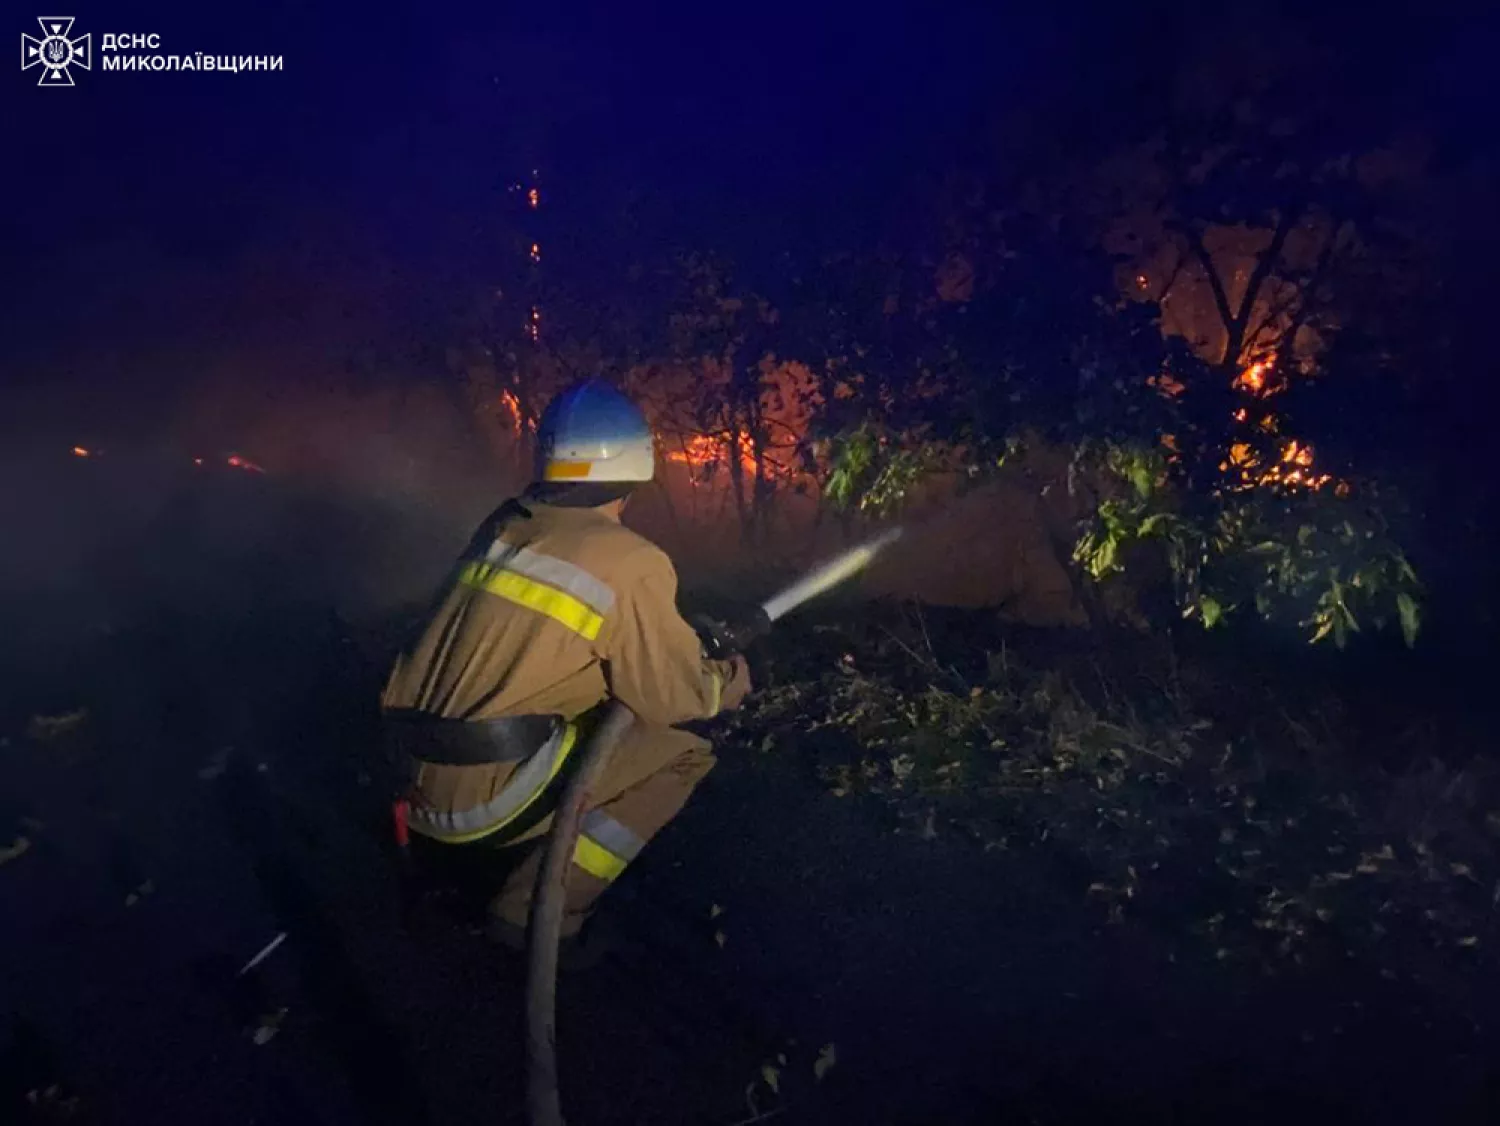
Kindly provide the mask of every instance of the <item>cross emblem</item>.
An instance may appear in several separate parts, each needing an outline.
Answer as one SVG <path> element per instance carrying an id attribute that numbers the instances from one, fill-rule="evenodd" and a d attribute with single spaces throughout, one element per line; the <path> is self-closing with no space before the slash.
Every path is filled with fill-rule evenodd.
<path id="1" fill-rule="evenodd" d="M 91 54 L 90 35 L 86 34 L 73 39 L 69 39 L 69 32 L 74 22 L 74 17 L 41 17 L 38 21 L 44 33 L 41 39 L 22 33 L 22 71 L 40 65 L 42 68 L 38 82 L 40 86 L 75 86 L 69 68 L 74 64 L 86 70 L 91 69 Z"/>

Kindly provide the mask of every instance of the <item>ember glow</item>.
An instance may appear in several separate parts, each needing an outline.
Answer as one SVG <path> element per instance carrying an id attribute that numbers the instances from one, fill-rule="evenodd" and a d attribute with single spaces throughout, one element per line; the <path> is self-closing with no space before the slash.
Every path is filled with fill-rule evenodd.
<path id="1" fill-rule="evenodd" d="M 1273 361 L 1263 361 L 1254 362 L 1242 372 L 1236 385 L 1255 394 L 1260 394 L 1266 387 L 1266 375 Z"/>
<path id="2" fill-rule="evenodd" d="M 668 461 L 688 466 L 693 484 L 700 484 L 699 472 L 726 463 L 730 440 L 727 435 L 695 435 L 685 439 L 679 449 L 666 451 L 664 456 Z M 746 474 L 752 476 L 756 473 L 756 460 L 753 440 L 750 434 L 741 432 L 737 441 L 740 465 Z M 795 468 L 780 464 L 768 456 L 765 460 L 764 471 L 768 477 L 778 479 L 791 478 Z"/>
<path id="3" fill-rule="evenodd" d="M 1314 472 L 1314 453 L 1311 445 L 1291 439 L 1282 448 L 1279 460 L 1274 464 L 1267 466 L 1249 443 L 1237 442 L 1231 445 L 1228 458 L 1218 466 L 1222 472 L 1233 472 L 1239 479 L 1234 489 L 1241 490 L 1261 487 L 1302 488 L 1317 490 L 1333 482 L 1332 474 Z"/>
<path id="4" fill-rule="evenodd" d="M 1312 445 L 1289 438 L 1281 449 L 1279 459 L 1268 467 L 1249 442 L 1236 442 L 1231 445 L 1228 458 L 1218 466 L 1222 472 L 1233 472 L 1238 478 L 1236 489 L 1268 487 L 1319 489 L 1332 482 L 1331 474 L 1318 474 L 1313 470 L 1314 454 Z M 1285 383 L 1273 379 L 1276 356 L 1272 354 L 1249 365 L 1234 382 L 1235 388 L 1263 400 L 1283 389 Z M 1268 434 L 1278 434 L 1278 421 L 1273 414 L 1265 414 L 1258 422 L 1259 429 Z M 1240 406 L 1232 416 L 1237 423 L 1246 423 L 1249 418 L 1248 408 Z"/>
<path id="5" fill-rule="evenodd" d="M 1283 452 L 1282 463 L 1290 463 L 1300 467 L 1310 467 L 1313 459 L 1311 446 L 1301 445 L 1295 440 L 1291 440 Z"/>
<path id="6" fill-rule="evenodd" d="M 515 436 L 519 438 L 522 433 L 523 427 L 528 430 L 534 432 L 536 428 L 536 420 L 525 418 L 517 394 L 512 390 L 506 389 L 500 392 L 499 399 L 502 412 L 509 418 L 508 427 Z"/>
<path id="7" fill-rule="evenodd" d="M 76 456 L 82 458 L 87 458 L 91 456 L 91 451 L 81 446 L 74 446 L 72 449 L 72 453 Z"/>
<path id="8" fill-rule="evenodd" d="M 264 474 L 265 470 L 261 467 L 253 462 L 248 460 L 237 454 L 232 454 L 226 460 L 228 465 L 235 468 L 255 473 Z"/>
<path id="9" fill-rule="evenodd" d="M 695 435 L 685 439 L 681 449 L 665 453 L 667 460 L 687 465 L 694 469 L 705 469 L 724 461 L 728 443 L 727 439 L 708 435 Z M 754 471 L 753 447 L 749 435 L 741 433 L 739 442 L 741 465 L 750 472 Z"/>

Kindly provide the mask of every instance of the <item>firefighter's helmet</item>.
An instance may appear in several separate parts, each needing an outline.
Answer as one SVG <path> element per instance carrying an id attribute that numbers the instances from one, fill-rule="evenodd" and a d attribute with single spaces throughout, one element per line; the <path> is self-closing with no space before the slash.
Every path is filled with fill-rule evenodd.
<path id="1" fill-rule="evenodd" d="M 628 485 L 651 481 L 655 471 L 655 453 L 652 433 L 643 412 L 632 400 L 600 378 L 588 378 L 567 388 L 554 397 L 542 414 L 537 433 L 537 482 L 556 485 L 602 483 Z"/>

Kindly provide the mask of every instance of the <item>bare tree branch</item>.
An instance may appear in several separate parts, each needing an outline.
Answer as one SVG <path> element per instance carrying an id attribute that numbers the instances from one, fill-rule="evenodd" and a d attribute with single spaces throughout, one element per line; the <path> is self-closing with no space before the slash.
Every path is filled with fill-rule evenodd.
<path id="1" fill-rule="evenodd" d="M 1186 257 L 1182 252 L 1180 248 L 1174 247 L 1176 251 L 1176 259 L 1172 269 L 1154 300 L 1159 304 L 1165 301 L 1167 297 L 1179 279 L 1186 262 Z"/>
<path id="2" fill-rule="evenodd" d="M 1295 226 L 1302 212 L 1301 204 L 1284 208 L 1268 246 L 1258 257 L 1246 287 L 1238 314 L 1229 324 L 1230 336 L 1226 343 L 1223 363 L 1227 366 L 1237 365 L 1244 350 L 1247 324 L 1259 293 L 1276 265 L 1291 231 Z"/>
<path id="3" fill-rule="evenodd" d="M 1299 308 L 1303 302 L 1305 295 L 1304 287 L 1295 287 L 1286 296 L 1268 305 L 1264 313 L 1247 332 L 1245 338 L 1245 348 L 1252 351 L 1262 335 L 1268 328 L 1272 328 L 1279 318 Z"/>
<path id="4" fill-rule="evenodd" d="M 1326 276 L 1330 263 L 1347 226 L 1347 221 L 1335 216 L 1330 235 L 1320 252 L 1312 273 L 1302 290 L 1302 300 L 1284 338 L 1294 343 L 1296 334 L 1306 322 L 1314 306 L 1316 295 Z"/>
<path id="5" fill-rule="evenodd" d="M 1221 318 L 1227 336 L 1231 333 L 1234 320 L 1230 307 L 1227 292 L 1211 256 L 1204 245 L 1201 233 L 1187 224 L 1177 224 L 1176 227 L 1187 241 L 1190 250 L 1202 266 L 1210 284 L 1216 308 Z M 1229 362 L 1226 340 L 1226 354 L 1221 362 Z"/>

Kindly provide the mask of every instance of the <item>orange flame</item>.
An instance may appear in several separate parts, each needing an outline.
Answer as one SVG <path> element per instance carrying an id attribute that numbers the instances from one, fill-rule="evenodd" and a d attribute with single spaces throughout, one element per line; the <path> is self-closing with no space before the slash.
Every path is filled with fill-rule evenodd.
<path id="1" fill-rule="evenodd" d="M 71 451 L 76 457 L 87 458 L 91 456 L 91 452 L 86 448 L 79 446 L 74 446 Z"/>
<path id="2" fill-rule="evenodd" d="M 695 468 L 701 468 L 716 464 L 723 460 L 727 442 L 718 436 L 704 435 L 695 435 L 684 440 L 682 449 L 667 452 L 665 456 L 668 460 L 688 465 Z M 749 435 L 741 434 L 739 441 L 742 465 L 752 469 L 754 465 L 753 447 Z"/>
<path id="3" fill-rule="evenodd" d="M 1300 444 L 1295 440 L 1291 440 L 1283 450 L 1282 459 L 1283 463 L 1293 463 L 1298 466 L 1305 467 L 1311 466 L 1313 458 L 1312 450 L 1310 446 Z"/>
<path id="4" fill-rule="evenodd" d="M 1266 382 L 1265 378 L 1269 365 L 1266 361 L 1256 361 L 1242 372 L 1237 382 L 1243 388 L 1257 394 L 1264 390 Z"/>
<path id="5" fill-rule="evenodd" d="M 702 470 L 725 462 L 730 443 L 727 438 L 717 435 L 695 435 L 684 440 L 682 448 L 665 452 L 664 456 L 667 461 L 687 465 L 690 470 Z M 740 466 L 747 474 L 754 475 L 757 467 L 754 441 L 749 433 L 741 432 L 737 439 Z M 781 464 L 767 455 L 763 468 L 769 478 L 788 479 L 795 475 L 795 467 Z M 693 484 L 698 484 L 697 476 L 693 476 Z"/>
<path id="6" fill-rule="evenodd" d="M 500 404 L 505 414 L 509 416 L 509 427 L 514 435 L 520 437 L 523 427 L 535 431 L 535 420 L 526 419 L 517 395 L 513 390 L 505 389 L 499 395 Z"/>
<path id="7" fill-rule="evenodd" d="M 1231 445 L 1228 459 L 1220 464 L 1221 471 L 1236 471 L 1240 489 L 1274 486 L 1319 489 L 1332 482 L 1332 475 L 1313 472 L 1314 453 L 1310 444 L 1290 438 L 1281 448 L 1279 460 L 1267 467 L 1248 442 L 1236 442 Z M 1268 397 L 1283 389 L 1286 384 L 1272 380 L 1276 356 L 1272 354 L 1249 365 L 1234 382 L 1234 387 L 1260 398 Z M 1264 414 L 1259 421 L 1259 429 L 1268 434 L 1278 433 L 1278 419 L 1272 414 Z M 1248 408 L 1240 407 L 1233 412 L 1235 422 L 1246 423 L 1249 417 Z"/>

